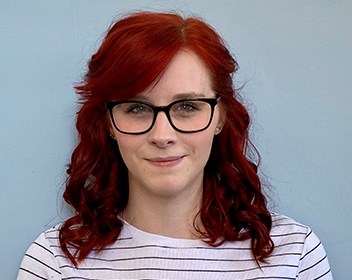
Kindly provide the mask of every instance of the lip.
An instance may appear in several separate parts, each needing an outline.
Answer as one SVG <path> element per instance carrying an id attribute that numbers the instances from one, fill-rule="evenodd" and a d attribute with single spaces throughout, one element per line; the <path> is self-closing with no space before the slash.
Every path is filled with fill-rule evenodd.
<path id="1" fill-rule="evenodd" d="M 171 156 L 169 157 L 158 157 L 150 158 L 146 159 L 149 163 L 155 166 L 160 167 L 171 167 L 176 165 L 181 162 L 184 156 Z"/>

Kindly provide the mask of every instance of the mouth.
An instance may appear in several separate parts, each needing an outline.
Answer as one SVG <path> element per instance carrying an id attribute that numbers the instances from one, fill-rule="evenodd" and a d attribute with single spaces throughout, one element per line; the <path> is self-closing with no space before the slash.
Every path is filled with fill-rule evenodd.
<path id="1" fill-rule="evenodd" d="M 181 162 L 184 157 L 185 156 L 173 156 L 169 157 L 160 157 L 150 158 L 146 160 L 151 164 L 155 166 L 162 167 L 171 167 L 176 165 Z"/>

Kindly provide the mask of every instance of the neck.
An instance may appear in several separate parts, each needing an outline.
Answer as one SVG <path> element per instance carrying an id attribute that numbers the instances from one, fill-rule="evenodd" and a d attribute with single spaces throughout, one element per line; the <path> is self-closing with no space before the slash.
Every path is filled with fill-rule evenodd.
<path id="1" fill-rule="evenodd" d="M 202 202 L 202 187 L 200 187 L 198 191 L 181 198 L 169 197 L 157 197 L 142 195 L 138 191 L 134 191 L 134 188 L 130 188 L 129 199 L 128 203 L 122 215 L 123 218 L 130 224 L 141 230 L 151 233 L 175 238 L 192 239 L 199 239 L 200 235 L 194 227 L 195 225 L 198 229 L 203 230 L 199 216 L 196 215 L 200 209 Z"/>

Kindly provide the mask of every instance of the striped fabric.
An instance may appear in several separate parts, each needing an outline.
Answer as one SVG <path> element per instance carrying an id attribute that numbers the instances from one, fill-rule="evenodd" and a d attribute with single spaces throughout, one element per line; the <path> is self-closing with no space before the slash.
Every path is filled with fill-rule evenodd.
<path id="1" fill-rule="evenodd" d="M 309 228 L 298 223 L 287 217 L 279 215 L 273 215 L 273 226 L 271 235 L 276 247 L 266 263 L 262 263 L 259 268 L 253 259 L 250 248 L 250 241 L 238 242 L 228 242 L 219 247 L 211 247 L 199 240 L 188 240 L 165 237 L 143 232 L 126 223 L 117 241 L 99 253 L 94 251 L 76 269 L 69 261 L 60 249 L 58 242 L 58 226 L 43 233 L 30 247 L 24 257 L 18 275 L 18 280 L 45 279 L 81 279 L 85 280 L 126 279 L 231 279 L 251 280 L 258 279 L 319 279 L 326 280 L 332 278 L 328 261 L 323 246 L 317 237 Z"/>

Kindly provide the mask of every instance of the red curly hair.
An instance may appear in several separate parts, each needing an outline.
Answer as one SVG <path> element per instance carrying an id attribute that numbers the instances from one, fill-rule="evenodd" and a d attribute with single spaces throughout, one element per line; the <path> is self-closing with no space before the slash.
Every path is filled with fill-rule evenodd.
<path id="1" fill-rule="evenodd" d="M 113 243 L 120 234 L 123 224 L 118 215 L 125 209 L 128 198 L 128 186 L 127 169 L 121 157 L 116 143 L 109 136 L 106 119 L 106 103 L 112 100 L 127 99 L 143 91 L 160 77 L 175 55 L 181 50 L 190 50 L 199 56 L 209 69 L 213 89 L 221 98 L 221 105 L 226 114 L 225 124 L 220 134 L 215 137 L 210 157 L 205 168 L 203 203 L 199 213 L 205 232 L 203 233 L 204 241 L 213 246 L 217 246 L 226 241 L 251 239 L 252 252 L 257 261 L 265 261 L 273 249 L 273 243 L 269 235 L 272 224 L 271 216 L 266 206 L 266 201 L 257 172 L 257 165 L 249 157 L 249 150 L 256 151 L 248 139 L 248 133 L 250 118 L 246 108 L 240 103 L 238 94 L 233 85 L 232 77 L 238 67 L 225 44 L 214 29 L 198 18 L 184 18 L 177 14 L 167 13 L 138 12 L 127 16 L 112 25 L 108 31 L 99 49 L 91 58 L 85 78 L 76 88 L 81 100 L 81 106 L 77 116 L 76 126 L 79 136 L 79 141 L 72 155 L 64 197 L 65 201 L 75 209 L 75 214 L 61 225 L 59 238 L 62 250 L 75 265 L 84 259 L 92 249 L 100 250 Z"/>

